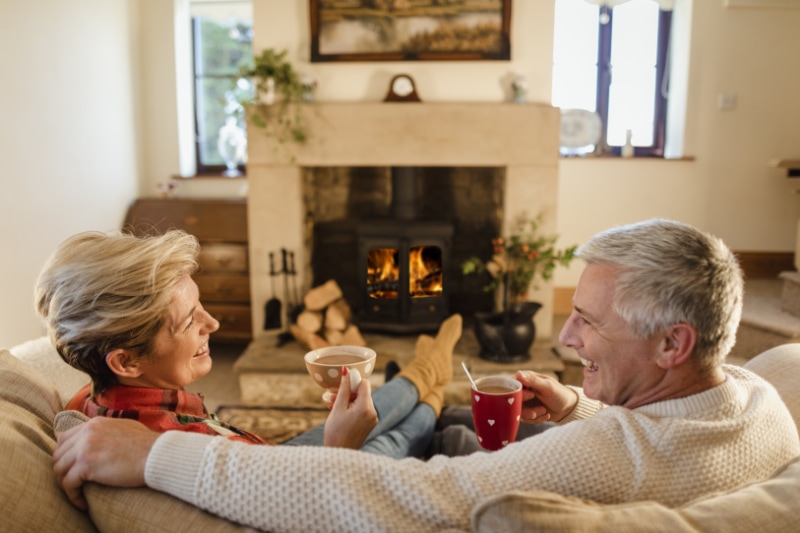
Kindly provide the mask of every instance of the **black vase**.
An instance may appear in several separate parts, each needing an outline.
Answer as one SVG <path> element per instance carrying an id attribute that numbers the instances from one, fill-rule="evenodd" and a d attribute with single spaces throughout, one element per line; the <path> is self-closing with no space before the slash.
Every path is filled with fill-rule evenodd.
<path id="1" fill-rule="evenodd" d="M 536 331 L 533 317 L 543 305 L 537 302 L 522 302 L 509 305 L 505 311 L 493 313 L 475 313 L 474 329 L 480 348 L 479 357 L 488 361 L 506 363 L 516 363 L 528 360 L 530 356 L 530 349 L 535 339 Z"/>

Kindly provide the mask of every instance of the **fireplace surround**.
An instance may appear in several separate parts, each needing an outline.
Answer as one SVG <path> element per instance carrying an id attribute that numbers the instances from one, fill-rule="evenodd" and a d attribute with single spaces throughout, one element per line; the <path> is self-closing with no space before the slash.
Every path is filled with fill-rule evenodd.
<path id="1" fill-rule="evenodd" d="M 344 166 L 349 167 L 502 167 L 506 173 L 502 213 L 502 232 L 519 216 L 543 213 L 542 231 L 555 234 L 558 162 L 559 110 L 546 104 L 469 103 L 361 103 L 316 103 L 304 107 L 303 113 L 308 126 L 309 138 L 303 145 L 278 144 L 257 128 L 249 128 L 248 214 L 254 334 L 259 335 L 259 325 L 263 323 L 263 304 L 272 296 L 269 277 L 268 253 L 284 247 L 296 252 L 300 287 L 310 288 L 312 237 L 308 229 L 310 216 L 303 200 L 303 173 L 307 168 Z M 552 328 L 552 284 L 544 284 L 531 295 L 551 311 L 537 314 L 537 337 L 550 338 Z"/>

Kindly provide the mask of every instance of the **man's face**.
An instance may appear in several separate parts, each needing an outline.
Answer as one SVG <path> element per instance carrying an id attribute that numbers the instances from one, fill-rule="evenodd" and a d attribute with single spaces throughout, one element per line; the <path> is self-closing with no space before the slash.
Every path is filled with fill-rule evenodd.
<path id="1" fill-rule="evenodd" d="M 590 264 L 586 267 L 579 280 L 574 297 L 574 308 L 559 336 L 560 343 L 576 350 L 583 361 L 583 388 L 586 396 L 609 405 L 617 405 L 633 408 L 652 401 L 652 396 L 657 393 L 659 380 L 663 377 L 663 370 L 656 365 L 656 355 L 662 335 L 657 334 L 647 339 L 636 338 L 629 330 L 622 318 L 612 309 L 619 267 L 607 265 Z"/>

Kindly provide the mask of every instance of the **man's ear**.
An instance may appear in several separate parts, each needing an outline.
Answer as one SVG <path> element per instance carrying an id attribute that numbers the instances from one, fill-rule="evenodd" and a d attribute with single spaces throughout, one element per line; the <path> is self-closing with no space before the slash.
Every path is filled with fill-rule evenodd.
<path id="1" fill-rule="evenodd" d="M 106 355 L 106 363 L 110 370 L 118 377 L 133 378 L 139 377 L 142 373 L 138 364 L 138 358 L 130 351 L 122 349 L 117 349 L 110 352 Z"/>
<path id="2" fill-rule="evenodd" d="M 659 354 L 657 362 L 658 366 L 665 369 L 674 368 L 683 364 L 688 361 L 694 349 L 697 336 L 695 328 L 687 323 L 680 323 L 670 327 L 665 334 L 659 347 Z"/>

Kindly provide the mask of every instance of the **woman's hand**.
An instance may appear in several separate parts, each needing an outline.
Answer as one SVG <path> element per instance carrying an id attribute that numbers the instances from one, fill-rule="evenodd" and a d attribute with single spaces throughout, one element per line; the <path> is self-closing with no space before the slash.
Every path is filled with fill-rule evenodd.
<path id="1" fill-rule="evenodd" d="M 371 398 L 371 386 L 369 381 L 365 379 L 360 383 L 352 402 L 349 394 L 337 394 L 332 406 L 330 414 L 325 424 L 324 433 L 324 446 L 359 449 L 378 422 L 378 417 Z M 342 378 L 339 391 L 350 391 L 350 380 L 345 366 L 342 373 Z"/>
<path id="2" fill-rule="evenodd" d="M 521 422 L 535 424 L 548 421 L 558 422 L 568 415 L 577 404 L 578 396 L 575 391 L 558 382 L 555 378 L 531 371 L 518 371 L 515 378 L 523 384 L 523 408 L 521 414 Z"/>

